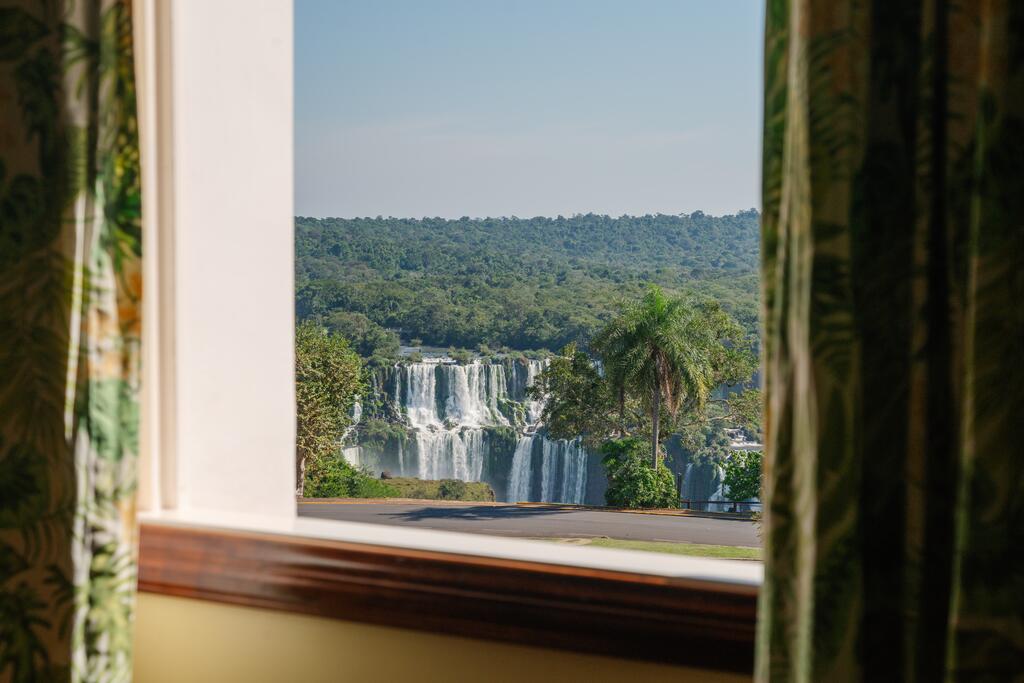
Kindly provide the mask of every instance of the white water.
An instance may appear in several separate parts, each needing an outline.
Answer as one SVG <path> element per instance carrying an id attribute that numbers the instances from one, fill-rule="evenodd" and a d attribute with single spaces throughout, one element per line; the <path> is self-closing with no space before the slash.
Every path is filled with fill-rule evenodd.
<path id="1" fill-rule="evenodd" d="M 715 468 L 719 484 L 716 489 L 708 498 L 709 501 L 726 501 L 724 494 L 724 470 L 720 465 L 716 465 Z M 720 509 L 724 509 L 723 504 L 709 503 L 708 507 L 712 510 Z"/>
<path id="2" fill-rule="evenodd" d="M 584 502 L 586 489 L 587 459 L 586 451 L 575 441 L 553 440 L 537 435 L 527 435 L 519 438 L 513 458 L 507 497 L 508 502 L 533 501 L 579 504 Z M 533 494 L 533 456 L 534 444 L 539 440 L 541 447 L 541 471 L 539 496 Z"/>
<path id="3" fill-rule="evenodd" d="M 468 365 L 457 365 L 433 363 L 421 363 L 411 364 L 403 368 L 406 377 L 404 403 L 409 423 L 413 428 L 433 427 L 437 428 L 499 426 L 509 426 L 509 420 L 500 412 L 499 403 L 509 397 L 503 365 L 475 363 Z M 438 395 L 438 382 L 440 378 L 448 394 L 440 401 Z M 400 389 L 401 382 L 396 374 L 396 394 Z"/>
<path id="4" fill-rule="evenodd" d="M 563 480 L 563 488 L 561 494 L 561 501 L 582 503 L 585 499 L 587 476 L 587 453 L 578 440 L 571 442 L 563 442 L 565 448 Z"/>
<path id="5" fill-rule="evenodd" d="M 419 428 L 431 426 L 441 426 L 441 421 L 436 408 L 436 365 L 428 364 L 411 364 L 406 369 L 406 388 L 405 405 L 409 422 L 413 428 Z M 396 375 L 396 391 L 398 387 L 398 375 Z"/>
<path id="6" fill-rule="evenodd" d="M 397 367 L 390 397 L 404 413 L 412 433 L 408 444 L 398 446 L 398 475 L 432 479 L 454 478 L 466 481 L 481 481 L 489 449 L 483 428 L 512 425 L 521 433 L 509 469 L 506 500 L 582 503 L 586 492 L 587 453 L 575 442 L 553 441 L 537 433 L 545 401 L 526 398 L 523 391 L 532 384 L 546 364 L 541 361 L 530 361 L 525 368 L 498 363 L 459 365 L 435 358 L 434 362 L 414 363 Z M 345 451 L 345 458 L 357 466 L 362 460 L 372 469 L 380 460 L 376 455 L 353 448 Z M 536 445 L 541 469 L 539 487 L 534 487 L 533 454 Z M 513 400 L 520 402 L 520 412 L 503 413 Z M 493 471 L 488 477 L 502 477 Z"/>
<path id="7" fill-rule="evenodd" d="M 485 454 L 485 448 L 482 429 L 469 429 L 461 431 L 416 431 L 414 443 L 416 451 L 417 475 L 420 479 L 439 479 L 452 478 L 467 481 L 480 481 Z"/>
<path id="8" fill-rule="evenodd" d="M 555 461 L 555 451 L 550 447 L 550 443 L 546 441 L 542 445 L 541 478 L 541 486 L 540 501 L 553 501 L 555 478 L 555 469 L 557 465 Z"/>
<path id="9" fill-rule="evenodd" d="M 507 501 L 512 502 L 529 501 L 530 491 L 532 476 L 532 458 L 533 436 L 521 436 L 518 441 L 513 458 L 508 488 Z"/>
<path id="10" fill-rule="evenodd" d="M 361 448 L 358 446 L 350 446 L 342 449 L 342 455 L 345 461 L 354 466 L 358 467 L 361 463 Z"/>
<path id="11" fill-rule="evenodd" d="M 499 400 L 507 399 L 507 387 L 503 366 L 496 364 L 482 364 L 477 362 L 467 366 L 449 365 L 441 366 L 437 369 L 447 377 L 449 394 L 445 404 L 445 419 L 462 425 L 481 426 L 509 425 L 509 420 L 499 411 Z"/>
<path id="12" fill-rule="evenodd" d="M 724 511 L 733 504 L 725 498 L 724 491 L 724 469 L 719 465 L 714 466 L 714 475 L 709 479 L 716 488 L 709 493 L 700 494 L 693 492 L 693 485 L 691 477 L 695 471 L 694 463 L 688 463 L 685 469 L 683 483 L 684 490 L 683 494 L 684 498 L 688 497 L 692 500 L 703 499 L 705 508 L 711 511 Z"/>
<path id="13" fill-rule="evenodd" d="M 527 420 L 531 425 L 535 425 L 539 423 L 541 419 L 544 406 L 544 400 L 535 400 L 527 398 L 526 404 L 527 412 Z M 538 374 L 546 367 L 547 362 L 530 361 L 527 370 L 527 379 L 526 386 L 531 388 Z"/>

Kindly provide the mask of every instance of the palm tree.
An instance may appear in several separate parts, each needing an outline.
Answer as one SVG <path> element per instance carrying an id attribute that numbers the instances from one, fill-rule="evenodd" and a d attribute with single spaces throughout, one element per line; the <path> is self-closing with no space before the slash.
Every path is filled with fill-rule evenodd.
<path id="1" fill-rule="evenodd" d="M 651 445 L 653 465 L 656 469 L 660 461 L 659 438 L 661 407 L 663 403 L 674 416 L 684 402 L 699 406 L 703 405 L 713 387 L 713 350 L 710 344 L 714 337 L 702 312 L 689 306 L 681 299 L 667 297 L 657 286 L 651 286 L 641 300 L 625 305 L 620 315 L 608 323 L 594 339 L 593 348 L 600 355 L 606 377 L 622 402 L 627 392 L 637 394 L 647 402 L 652 421 Z"/>

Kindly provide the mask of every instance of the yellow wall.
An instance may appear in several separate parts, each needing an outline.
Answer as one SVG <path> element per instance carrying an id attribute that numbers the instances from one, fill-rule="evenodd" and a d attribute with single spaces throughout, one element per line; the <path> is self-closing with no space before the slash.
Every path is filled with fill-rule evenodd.
<path id="1" fill-rule="evenodd" d="M 459 683 L 544 682 L 629 683 L 745 681 L 741 677 L 696 670 L 518 646 L 255 609 L 141 593 L 137 599 L 135 680 L 139 683 L 233 681 L 289 683 L 325 681 L 392 682 L 402 681 Z"/>

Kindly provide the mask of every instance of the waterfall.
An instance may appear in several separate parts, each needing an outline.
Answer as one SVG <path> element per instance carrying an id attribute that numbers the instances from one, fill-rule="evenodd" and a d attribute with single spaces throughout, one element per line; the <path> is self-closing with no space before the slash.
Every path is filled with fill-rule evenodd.
<path id="1" fill-rule="evenodd" d="M 509 425 L 509 420 L 501 411 L 500 403 L 508 398 L 508 392 L 504 365 L 475 362 L 469 365 L 430 363 L 416 363 L 401 367 L 395 378 L 395 396 L 400 396 L 401 376 L 405 375 L 404 405 L 409 423 L 413 428 L 440 427 L 447 425 L 474 427 Z M 445 396 L 439 396 L 439 384 Z"/>
<path id="2" fill-rule="evenodd" d="M 530 497 L 530 491 L 532 480 L 532 464 L 533 436 L 521 436 L 517 443 L 512 462 L 507 497 L 509 502 L 529 501 Z"/>
<path id="3" fill-rule="evenodd" d="M 507 389 L 503 366 L 496 364 L 483 364 L 476 362 L 468 366 L 446 365 L 438 368 L 446 377 L 449 394 L 444 407 L 446 420 L 460 424 L 475 426 L 508 425 L 508 420 L 499 410 L 499 400 L 507 398 Z"/>
<path id="4" fill-rule="evenodd" d="M 417 467 L 416 475 L 421 479 L 439 479 L 452 478 L 467 481 L 480 481 L 485 455 L 485 447 L 482 429 L 469 429 L 460 431 L 415 431 Z"/>
<path id="5" fill-rule="evenodd" d="M 577 441 L 553 441 L 543 437 L 543 446 L 541 500 L 546 502 L 583 503 L 586 483 L 586 452 Z"/>
<path id="6" fill-rule="evenodd" d="M 361 448 L 358 446 L 353 446 L 342 449 L 342 456 L 346 462 L 354 467 L 359 467 L 361 463 Z"/>
<path id="7" fill-rule="evenodd" d="M 716 511 L 722 511 L 728 503 L 723 494 L 724 469 L 718 464 L 704 464 L 696 465 L 692 462 L 688 462 L 685 467 L 681 493 L 682 498 L 692 501 L 705 501 L 696 503 L 696 509 Z"/>
<path id="8" fill-rule="evenodd" d="M 526 435 L 519 438 L 512 461 L 507 498 L 508 502 L 534 501 L 582 504 L 585 498 L 587 467 L 587 453 L 577 441 L 553 440 L 541 435 Z M 534 494 L 533 454 L 536 443 L 540 443 L 540 489 Z"/>
<path id="9" fill-rule="evenodd" d="M 725 475 L 724 470 L 721 465 L 715 464 L 715 470 L 717 477 L 717 488 L 708 498 L 709 501 L 721 501 L 721 503 L 709 503 L 709 508 L 721 510 L 724 510 L 725 504 L 729 504 L 724 494 L 724 479 Z"/>
<path id="10" fill-rule="evenodd" d="M 587 453 L 577 442 L 549 440 L 540 422 L 545 401 L 530 399 L 525 392 L 547 365 L 543 360 L 458 364 L 442 359 L 424 362 L 401 364 L 380 372 L 380 381 L 374 381 L 375 397 L 386 405 L 375 416 L 393 420 L 402 419 L 408 428 L 408 441 L 390 440 L 384 446 L 368 440 L 361 448 L 345 454 L 346 459 L 377 472 L 387 470 L 399 476 L 413 476 L 427 480 L 453 478 L 465 481 L 487 481 L 505 493 L 506 500 L 583 503 L 586 491 Z M 513 427 L 519 434 L 513 454 L 507 441 L 493 454 L 488 440 L 495 437 L 489 429 Z"/>
<path id="11" fill-rule="evenodd" d="M 541 487 L 540 500 L 546 502 L 552 501 L 554 493 L 555 465 L 555 460 L 557 456 L 557 452 L 554 444 L 550 441 L 545 439 L 542 444 L 542 460 Z"/>
<path id="12" fill-rule="evenodd" d="M 436 389 L 436 376 L 434 366 L 423 364 L 414 364 L 407 367 L 406 400 L 405 404 L 409 421 L 414 428 L 440 425 L 441 421 L 437 412 L 435 399 Z"/>
<path id="13" fill-rule="evenodd" d="M 465 430 L 462 436 L 462 442 L 464 446 L 464 459 L 461 464 L 462 470 L 456 469 L 454 477 L 466 481 L 480 481 L 482 473 L 485 455 L 486 455 L 483 431 L 479 429 Z"/>
<path id="14" fill-rule="evenodd" d="M 544 405 L 544 401 L 532 399 L 526 397 L 527 421 L 532 425 L 539 423 L 541 418 Z M 532 360 L 528 362 L 526 386 L 527 388 L 532 386 L 536 378 L 547 365 L 547 361 L 534 361 Z"/>
<path id="15" fill-rule="evenodd" d="M 568 442 L 560 442 L 566 445 L 563 466 L 563 485 L 561 495 L 561 501 L 580 504 L 584 502 L 587 477 L 587 453 L 578 440 Z"/>

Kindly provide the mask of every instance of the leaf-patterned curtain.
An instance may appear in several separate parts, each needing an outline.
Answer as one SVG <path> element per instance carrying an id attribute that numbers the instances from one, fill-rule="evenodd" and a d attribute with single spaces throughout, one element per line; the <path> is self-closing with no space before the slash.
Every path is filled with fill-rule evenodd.
<path id="1" fill-rule="evenodd" d="M 1018 553 L 1024 546 L 1024 57 L 1024 3 L 1019 0 L 768 0 L 766 16 L 763 260 L 766 385 L 766 579 L 761 598 L 757 674 L 760 681 L 1021 680 L 1024 675 L 1024 575 Z"/>
<path id="2" fill-rule="evenodd" d="M 111 0 L 0 0 L 0 680 L 24 681 L 51 680 L 113 681 L 130 679 L 133 598 L 135 579 L 133 499 L 137 450 L 141 288 L 139 159 L 137 139 L 130 3 Z"/>

